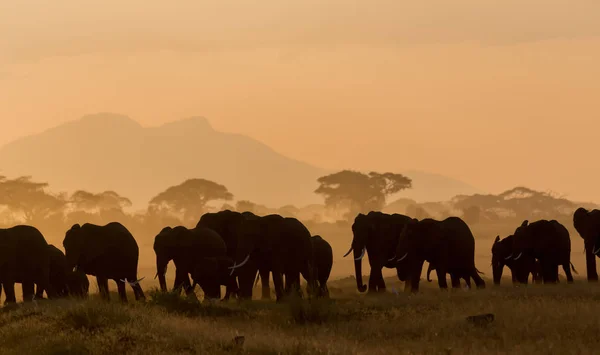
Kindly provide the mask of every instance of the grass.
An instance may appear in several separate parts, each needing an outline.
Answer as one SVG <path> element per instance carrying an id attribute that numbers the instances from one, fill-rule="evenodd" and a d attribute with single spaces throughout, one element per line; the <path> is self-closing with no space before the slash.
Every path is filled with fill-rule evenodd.
<path id="1" fill-rule="evenodd" d="M 150 290 L 147 301 L 122 304 L 114 297 L 111 303 L 103 302 L 95 295 L 84 301 L 66 300 L 46 301 L 0 309 L 0 354 L 358 354 L 593 354 L 600 346 L 600 316 L 600 286 L 580 280 L 570 286 L 564 283 L 552 286 L 537 285 L 515 288 L 509 285 L 469 291 L 461 290 L 442 292 L 432 283 L 424 283 L 421 294 L 414 295 L 389 293 L 373 296 L 358 295 L 351 277 L 332 282 L 331 287 L 337 291 L 331 300 L 292 299 L 284 303 L 257 301 L 247 303 L 227 302 L 207 303 Z M 467 316 L 493 313 L 496 319 L 486 326 L 469 322 Z M 390 280 L 389 284 L 398 287 L 399 282 Z"/>

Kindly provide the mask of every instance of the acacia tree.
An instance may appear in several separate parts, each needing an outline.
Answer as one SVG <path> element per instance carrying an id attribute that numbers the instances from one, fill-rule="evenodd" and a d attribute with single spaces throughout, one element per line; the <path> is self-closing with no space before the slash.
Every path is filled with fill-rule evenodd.
<path id="1" fill-rule="evenodd" d="M 8 179 L 4 176 L 0 176 L 0 204 L 6 207 L 11 213 L 17 217 L 16 219 L 28 224 L 33 224 L 37 221 L 42 221 L 58 215 L 62 216 L 65 207 L 67 203 L 65 194 L 53 194 L 47 191 L 49 184 L 32 181 L 30 176 L 24 176 L 13 179 Z"/>
<path id="2" fill-rule="evenodd" d="M 124 197 L 113 191 L 106 191 L 99 193 L 94 193 L 82 190 L 78 190 L 72 194 L 69 202 L 71 206 L 71 212 L 67 215 L 67 220 L 74 223 L 82 221 L 99 224 L 113 221 L 125 222 L 126 216 L 124 209 L 131 206 L 132 202 L 128 198 Z"/>
<path id="3" fill-rule="evenodd" d="M 365 213 L 372 210 L 381 210 L 385 205 L 387 197 L 405 189 L 412 188 L 412 180 L 404 175 L 387 172 L 382 174 L 381 173 L 373 172 L 366 174 L 356 171 L 348 170 L 344 170 L 336 173 L 321 177 L 317 180 L 320 185 L 314 192 L 325 197 L 325 206 L 332 208 L 339 208 L 341 207 L 349 209 L 347 217 L 351 218 L 358 213 Z"/>
<path id="4" fill-rule="evenodd" d="M 185 224 L 196 224 L 201 215 L 207 211 L 207 205 L 210 201 L 219 200 L 223 200 L 228 201 L 233 199 L 233 195 L 229 192 L 225 186 L 209 180 L 201 179 L 190 179 L 178 185 L 170 187 L 153 198 L 151 200 L 149 204 L 149 214 L 166 214 L 175 215 L 182 219 Z"/>
<path id="5" fill-rule="evenodd" d="M 113 191 L 107 191 L 95 194 L 84 190 L 79 190 L 72 194 L 70 201 L 74 209 L 94 213 L 103 211 L 116 210 L 122 211 L 126 208 L 131 206 L 132 202 L 128 198 L 120 196 L 119 194 Z"/>
<path id="6" fill-rule="evenodd" d="M 466 213 L 473 207 L 478 207 L 482 215 L 492 216 L 499 215 L 503 213 L 518 219 L 541 218 L 551 218 L 568 215 L 572 213 L 576 207 L 575 203 L 566 199 L 547 192 L 538 191 L 525 187 L 516 187 L 496 195 L 490 194 L 485 195 L 477 194 L 469 196 L 465 195 L 456 196 L 452 200 L 454 207 Z"/>

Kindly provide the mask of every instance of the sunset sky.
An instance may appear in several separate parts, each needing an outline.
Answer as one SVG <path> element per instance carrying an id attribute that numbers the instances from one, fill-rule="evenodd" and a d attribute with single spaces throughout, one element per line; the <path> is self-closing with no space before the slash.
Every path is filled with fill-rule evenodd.
<path id="1" fill-rule="evenodd" d="M 230 0 L 159 2 L 139 1 L 18 1 L 0 1 L 0 145 L 91 113 L 110 112 L 125 114 L 147 127 L 191 116 L 205 116 L 217 130 L 250 135 L 282 153 L 321 167 L 387 170 L 419 169 L 453 177 L 494 193 L 518 185 L 563 193 L 572 199 L 600 201 L 600 165 L 596 156 L 600 132 L 600 2 L 596 0 L 467 1 L 343 0 L 234 1 Z"/>

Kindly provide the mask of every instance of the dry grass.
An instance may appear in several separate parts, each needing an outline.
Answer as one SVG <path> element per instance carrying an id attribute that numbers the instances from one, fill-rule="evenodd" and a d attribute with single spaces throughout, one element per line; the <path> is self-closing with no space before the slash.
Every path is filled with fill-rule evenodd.
<path id="1" fill-rule="evenodd" d="M 286 304 L 258 301 L 244 304 L 230 303 L 205 304 L 177 297 L 149 292 L 147 302 L 122 305 L 114 298 L 112 303 L 105 303 L 92 296 L 89 301 L 47 301 L 0 310 L 0 354 L 302 354 L 596 354 L 600 344 L 598 333 L 600 327 L 600 285 L 591 285 L 581 279 L 572 285 L 514 287 L 508 286 L 483 290 L 441 292 L 434 284 L 425 282 L 421 294 L 413 295 L 388 293 L 376 296 L 357 295 L 352 277 L 331 283 L 334 300 L 292 300 Z M 483 326 L 470 324 L 465 317 L 491 312 L 496 316 L 493 323 Z M 237 336 L 245 336 L 244 347 L 236 346 L 233 340 Z M 398 288 L 401 284 L 397 281 L 389 280 L 390 287 Z"/>

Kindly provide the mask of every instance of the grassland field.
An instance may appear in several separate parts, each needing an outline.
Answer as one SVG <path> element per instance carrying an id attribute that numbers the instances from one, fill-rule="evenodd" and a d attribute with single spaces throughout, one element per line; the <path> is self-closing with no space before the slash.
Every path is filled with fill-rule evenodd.
<path id="1" fill-rule="evenodd" d="M 138 240 L 140 247 L 139 276 L 147 277 L 141 282 L 148 299 L 144 302 L 135 302 L 132 293 L 128 292 L 129 304 L 121 304 L 114 293 L 110 303 L 99 301 L 95 280 L 90 277 L 92 295 L 85 301 L 72 300 L 42 301 L 0 308 L 0 354 L 378 354 L 596 354 L 600 352 L 600 284 L 587 284 L 582 240 L 571 231 L 572 247 L 572 261 L 579 272 L 574 284 L 567 285 L 563 276 L 559 285 L 532 285 L 517 287 L 511 285 L 509 271 L 505 272 L 502 286 L 494 287 L 491 282 L 490 251 L 493 240 L 499 228 L 473 231 L 476 236 L 476 266 L 483 272 L 487 285 L 485 290 L 439 290 L 433 272 L 431 284 L 423 280 L 420 294 L 410 295 L 402 292 L 404 285 L 394 277 L 394 270 L 385 270 L 388 293 L 374 296 L 357 293 L 352 258 L 342 258 L 351 241 L 351 232 L 337 229 L 313 231 L 329 240 L 334 250 L 334 265 L 330 284 L 331 300 L 292 299 L 285 303 L 257 300 L 245 303 L 234 301 L 208 304 L 178 296 L 157 293 L 152 238 Z M 466 320 L 468 316 L 493 313 L 495 320 L 488 324 L 475 324 Z M 363 260 L 363 274 L 368 275 L 368 261 Z M 167 280 L 172 283 L 174 270 L 170 266 Z M 61 237 L 48 241 L 61 246 Z M 202 292 L 197 290 L 198 299 L 202 300 Z"/>

